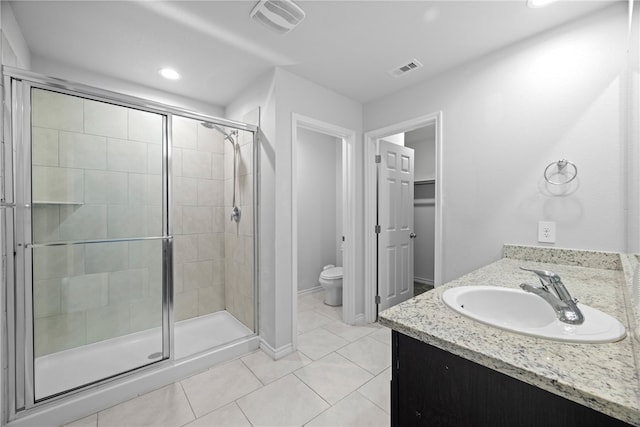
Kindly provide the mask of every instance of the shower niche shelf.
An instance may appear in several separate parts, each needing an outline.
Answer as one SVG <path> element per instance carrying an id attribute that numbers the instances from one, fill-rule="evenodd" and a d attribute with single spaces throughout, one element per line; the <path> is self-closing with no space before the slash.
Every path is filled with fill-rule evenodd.
<path id="1" fill-rule="evenodd" d="M 74 201 L 56 201 L 38 200 L 34 200 L 33 202 L 32 200 L 32 205 L 78 205 L 76 206 L 84 205 L 84 202 Z"/>

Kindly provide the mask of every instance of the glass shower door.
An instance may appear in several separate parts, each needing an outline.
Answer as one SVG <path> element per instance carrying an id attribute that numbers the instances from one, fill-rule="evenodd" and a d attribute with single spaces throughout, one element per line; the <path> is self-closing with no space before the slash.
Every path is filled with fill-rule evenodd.
<path id="1" fill-rule="evenodd" d="M 34 85 L 23 89 L 24 103 L 31 106 L 30 125 L 24 125 L 23 141 L 30 141 L 24 152 L 26 174 L 23 189 L 25 210 L 24 239 L 24 267 L 25 347 L 26 405 L 34 395 L 34 402 L 168 358 L 168 263 L 165 256 L 170 241 L 167 226 L 166 116 L 73 93 Z"/>

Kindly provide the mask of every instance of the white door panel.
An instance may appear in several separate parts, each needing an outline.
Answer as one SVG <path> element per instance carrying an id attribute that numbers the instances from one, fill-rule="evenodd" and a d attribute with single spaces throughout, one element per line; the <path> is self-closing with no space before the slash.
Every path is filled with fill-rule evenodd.
<path id="1" fill-rule="evenodd" d="M 399 303 L 413 296 L 413 244 L 410 236 L 413 230 L 414 168 L 414 149 L 400 146 L 380 139 L 378 147 L 381 161 L 379 165 L 378 223 L 380 227 L 380 233 L 378 239 L 378 289 L 380 297 L 379 311 Z"/>

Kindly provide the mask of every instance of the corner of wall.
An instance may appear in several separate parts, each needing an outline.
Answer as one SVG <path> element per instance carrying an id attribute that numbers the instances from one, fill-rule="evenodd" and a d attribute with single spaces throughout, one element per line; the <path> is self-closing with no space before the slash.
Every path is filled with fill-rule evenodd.
<path id="1" fill-rule="evenodd" d="M 1 15 L 2 43 L 3 47 L 2 52 L 2 64 L 20 68 L 28 70 L 31 69 L 31 54 L 29 48 L 16 19 L 10 4 L 8 1 L 0 1 L 0 7 L 2 11 Z"/>

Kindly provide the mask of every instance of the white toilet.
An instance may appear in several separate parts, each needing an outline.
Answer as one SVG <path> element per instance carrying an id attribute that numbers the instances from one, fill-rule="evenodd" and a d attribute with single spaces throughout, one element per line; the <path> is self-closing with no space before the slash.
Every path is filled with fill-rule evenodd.
<path id="1" fill-rule="evenodd" d="M 342 305 L 342 295 L 343 273 L 343 267 L 337 267 L 331 264 L 324 266 L 319 278 L 319 282 L 325 292 L 325 304 L 332 306 L 338 306 Z"/>

